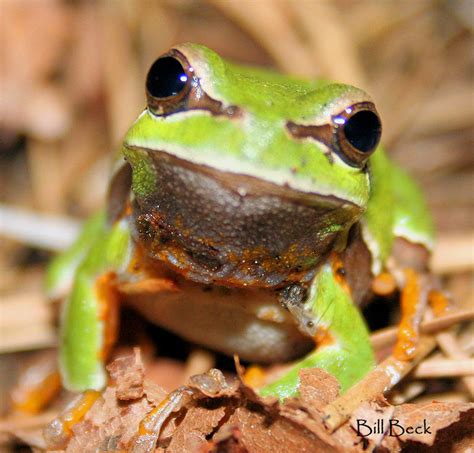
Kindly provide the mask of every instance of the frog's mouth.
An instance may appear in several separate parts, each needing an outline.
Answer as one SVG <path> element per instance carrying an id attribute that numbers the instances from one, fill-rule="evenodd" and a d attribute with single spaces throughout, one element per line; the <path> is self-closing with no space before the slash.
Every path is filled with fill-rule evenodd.
<path id="1" fill-rule="evenodd" d="M 293 282 L 306 282 L 312 279 L 317 268 L 331 252 L 344 247 L 348 231 L 361 215 L 362 209 L 354 204 L 336 197 L 303 192 L 246 175 L 224 172 L 179 158 L 163 151 L 137 148 L 133 150 L 147 155 L 155 181 L 151 190 L 134 192 L 133 213 L 135 220 L 135 238 L 144 245 L 150 256 L 167 264 L 191 280 L 206 284 L 213 283 L 229 286 L 281 287 Z M 143 168 L 135 168 L 132 161 L 132 171 L 143 171 Z"/>

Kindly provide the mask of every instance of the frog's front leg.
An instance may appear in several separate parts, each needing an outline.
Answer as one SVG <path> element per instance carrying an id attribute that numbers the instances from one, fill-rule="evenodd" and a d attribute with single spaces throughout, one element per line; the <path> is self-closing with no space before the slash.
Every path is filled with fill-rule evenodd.
<path id="1" fill-rule="evenodd" d="M 128 295 L 150 292 L 155 294 L 165 291 L 177 291 L 176 286 L 172 280 L 155 275 L 137 264 L 143 257 L 132 237 L 130 231 L 129 218 L 125 217 L 108 226 L 105 219 L 102 229 L 97 231 L 87 255 L 76 271 L 72 290 L 63 307 L 60 334 L 59 366 L 63 386 L 72 391 L 101 390 L 106 383 L 105 363 L 115 342 L 118 330 L 119 312 L 119 302 Z"/>
<path id="2" fill-rule="evenodd" d="M 125 220 L 110 229 L 106 222 L 105 213 L 101 211 L 89 219 L 84 225 L 81 233 L 68 250 L 54 259 L 48 268 L 46 282 L 47 295 L 52 299 L 61 299 L 68 291 L 70 295 L 63 307 L 63 318 L 68 320 L 68 327 L 62 327 L 63 335 L 68 338 L 69 344 L 74 343 L 74 347 L 68 346 L 71 352 L 78 344 L 82 347 L 91 341 L 91 331 L 95 330 L 97 321 L 91 327 L 84 324 L 84 320 L 94 318 L 91 314 L 92 306 L 97 302 L 97 308 L 101 310 L 100 316 L 104 330 L 106 341 L 102 350 L 107 350 L 113 341 L 117 321 L 116 299 L 113 287 L 112 269 L 118 268 L 118 261 L 123 261 L 129 240 L 125 238 L 126 228 Z M 37 413 L 52 400 L 61 389 L 61 378 L 58 371 L 56 354 L 46 356 L 40 355 L 23 371 L 19 381 L 12 392 L 12 405 L 15 410 L 30 413 Z M 81 324 L 77 326 L 71 315 L 79 311 Z M 63 368 L 63 379 L 70 374 L 70 364 Z M 68 353 L 71 364 L 81 360 L 79 355 L 76 359 Z M 111 251 L 111 247 L 116 247 L 115 256 Z"/>
<path id="3" fill-rule="evenodd" d="M 322 368 L 336 377 L 340 383 L 342 393 L 363 377 L 374 365 L 374 358 L 368 331 L 362 315 L 352 301 L 350 290 L 342 278 L 338 275 L 337 258 L 334 258 L 332 263 L 325 264 L 320 270 L 312 284 L 306 301 L 300 306 L 290 295 L 287 306 L 298 322 L 300 329 L 312 335 L 315 340 L 316 345 L 315 349 L 297 363 L 293 365 L 289 371 L 275 381 L 262 387 L 258 392 L 262 395 L 274 395 L 282 399 L 296 395 L 298 391 L 299 379 L 299 371 L 304 368 Z"/>
<path id="4" fill-rule="evenodd" d="M 116 287 L 116 277 L 127 268 L 132 252 L 132 242 L 130 237 L 128 221 L 125 217 L 110 227 L 105 226 L 94 236 L 92 246 L 76 272 L 72 290 L 63 307 L 60 334 L 59 366 L 63 385 L 71 391 L 98 390 L 106 384 L 104 361 L 115 339 L 118 319 L 118 295 Z"/>

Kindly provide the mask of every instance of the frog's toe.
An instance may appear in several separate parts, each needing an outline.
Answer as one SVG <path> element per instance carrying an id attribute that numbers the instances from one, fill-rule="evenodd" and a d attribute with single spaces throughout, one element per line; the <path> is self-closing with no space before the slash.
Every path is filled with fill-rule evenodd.
<path id="1" fill-rule="evenodd" d="M 131 449 L 132 453 L 146 453 L 155 451 L 155 446 L 165 422 L 171 414 L 180 410 L 193 396 L 193 392 L 188 386 L 183 386 L 168 394 L 162 402 L 148 413 L 141 421 L 139 425 L 136 437 L 133 441 L 133 445 Z"/>
<path id="2" fill-rule="evenodd" d="M 43 430 L 43 434 L 48 450 L 62 450 L 66 447 L 73 434 L 73 428 L 82 421 L 89 410 L 100 396 L 100 392 L 89 390 L 80 395 L 69 404 L 64 411 L 49 423 Z"/>

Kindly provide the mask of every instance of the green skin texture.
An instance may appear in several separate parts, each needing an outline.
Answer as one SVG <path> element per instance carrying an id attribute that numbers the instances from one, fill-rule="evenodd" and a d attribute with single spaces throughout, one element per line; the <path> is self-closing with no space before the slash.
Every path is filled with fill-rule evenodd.
<path id="1" fill-rule="evenodd" d="M 238 66 L 225 61 L 212 51 L 202 46 L 187 44 L 177 48 L 194 68 L 203 89 L 226 106 L 238 106 L 244 113 L 244 120 L 237 120 L 198 110 L 158 118 L 146 110 L 130 128 L 117 159 L 119 164 L 125 156 L 132 167 L 132 191 L 143 196 L 153 191 L 156 176 L 145 152 L 137 148 L 162 150 L 209 167 L 221 169 L 218 163 L 227 159 L 237 172 L 242 168 L 249 174 L 283 185 L 279 177 L 291 175 L 296 184 L 302 183 L 308 192 L 335 195 L 360 206 L 364 213 L 361 219 L 364 235 L 377 272 L 382 271 L 396 235 L 430 247 L 433 239 L 432 225 L 423 198 L 414 182 L 388 159 L 380 146 L 369 159 L 370 177 L 357 168 L 349 166 L 336 157 L 330 162 L 322 145 L 311 139 L 298 140 L 290 137 L 283 125 L 289 120 L 302 124 L 314 124 L 354 103 L 370 99 L 360 90 L 350 86 L 319 81 L 305 81 L 261 69 Z M 48 291 L 52 296 L 71 281 L 72 290 L 64 306 L 61 327 L 60 368 L 64 386 L 73 391 L 102 388 L 105 384 L 104 365 L 100 359 L 103 326 L 99 316 L 94 284 L 97 278 L 106 271 L 114 271 L 122 278 L 126 278 L 126 269 L 133 246 L 126 218 L 108 226 L 102 214 L 91 219 L 86 225 L 83 233 L 69 251 L 52 262 L 47 278 Z M 343 392 L 364 376 L 374 366 L 374 358 L 365 322 L 349 294 L 337 281 L 329 264 L 324 264 L 314 279 L 306 306 L 320 326 L 324 327 L 335 341 L 331 344 L 317 348 L 291 367 L 286 374 L 260 390 L 261 395 L 275 395 L 282 399 L 297 394 L 299 369 L 316 367 L 325 369 L 336 377 Z M 333 230 L 341 229 L 341 225 L 332 225 Z"/>

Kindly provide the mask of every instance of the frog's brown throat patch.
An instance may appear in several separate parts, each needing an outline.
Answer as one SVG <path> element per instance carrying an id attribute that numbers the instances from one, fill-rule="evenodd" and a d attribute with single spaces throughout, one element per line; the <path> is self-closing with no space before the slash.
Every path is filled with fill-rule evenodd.
<path id="1" fill-rule="evenodd" d="M 307 282 L 313 278 L 316 268 L 332 250 L 344 248 L 346 234 L 350 227 L 360 216 L 361 210 L 358 206 L 333 196 L 305 193 L 246 175 L 223 172 L 178 158 L 162 151 L 140 149 L 148 153 L 156 174 L 156 186 L 154 192 L 144 195 L 137 195 L 133 205 L 133 215 L 135 219 L 135 238 L 145 246 L 150 256 L 165 263 L 191 280 L 201 283 L 215 283 L 226 286 L 282 287 L 292 282 Z"/>

